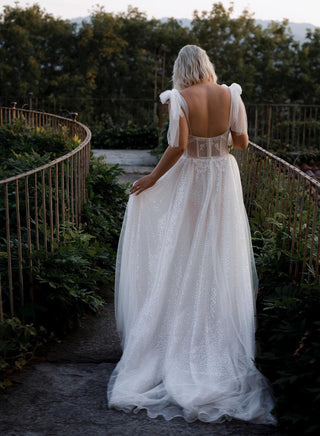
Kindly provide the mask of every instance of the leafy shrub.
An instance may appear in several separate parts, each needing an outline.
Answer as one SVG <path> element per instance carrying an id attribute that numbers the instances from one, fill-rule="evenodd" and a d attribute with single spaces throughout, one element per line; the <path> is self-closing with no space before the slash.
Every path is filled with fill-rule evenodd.
<path id="1" fill-rule="evenodd" d="M 108 275 L 107 265 L 110 255 L 107 248 L 92 236 L 82 230 L 71 226 L 63 229 L 60 234 L 61 244 L 54 247 L 54 252 L 46 256 L 42 250 L 37 251 L 34 257 L 34 294 L 35 303 L 26 304 L 20 311 L 25 316 L 32 317 L 36 325 L 42 325 L 59 336 L 63 335 L 77 326 L 80 316 L 85 312 L 95 312 L 102 308 L 103 300 L 97 293 L 99 286 L 105 282 Z M 100 268 L 99 263 L 103 264 L 105 268 Z"/>
<path id="2" fill-rule="evenodd" d="M 293 280 L 288 274 L 290 263 L 296 260 L 292 257 L 288 248 L 292 240 L 292 234 L 287 227 L 284 215 L 280 213 L 276 213 L 274 217 L 265 217 L 264 211 L 260 209 L 253 214 L 250 218 L 250 223 L 252 235 L 252 242 L 255 254 L 256 260 L 255 260 L 260 279 L 269 281 L 274 280 L 277 285 Z"/>
<path id="3" fill-rule="evenodd" d="M 277 150 L 276 155 L 280 157 L 290 163 L 294 165 L 298 165 L 298 166 L 304 163 L 308 164 L 309 165 L 320 165 L 320 153 L 317 149 L 312 151 L 294 152 L 278 151 Z"/>
<path id="4" fill-rule="evenodd" d="M 50 153 L 46 153 L 41 155 L 33 150 L 29 152 L 16 153 L 14 150 L 11 150 L 11 157 L 6 158 L 6 161 L 2 162 L 0 169 L 0 179 L 3 179 L 17 175 L 46 164 L 53 160 L 53 159 Z"/>
<path id="5" fill-rule="evenodd" d="M 83 217 L 86 227 L 86 231 L 95 236 L 105 243 L 109 243 L 114 251 L 116 251 L 124 214 L 128 197 L 126 193 L 126 185 L 122 185 L 118 183 L 117 178 L 123 171 L 116 165 L 110 165 L 105 162 L 102 157 L 97 158 L 92 155 L 90 162 L 90 168 L 86 183 L 88 195 L 88 197 L 83 209 Z"/>
<path id="6" fill-rule="evenodd" d="M 168 146 L 167 135 L 168 130 L 169 126 L 169 121 L 166 121 L 163 126 L 159 133 L 159 138 L 157 147 L 150 152 L 157 157 L 159 160 L 160 158 Z"/>
<path id="7" fill-rule="evenodd" d="M 9 318 L 0 323 L 0 389 L 3 389 L 12 384 L 12 383 L 9 377 L 11 373 L 22 368 L 34 354 L 37 348 L 46 341 L 45 336 L 48 334 L 43 326 L 38 329 L 37 330 L 33 324 L 23 324 L 19 318 L 13 317 L 14 318 Z"/>
<path id="8" fill-rule="evenodd" d="M 81 143 L 77 137 L 71 138 L 64 126 L 59 132 L 49 128 L 32 128 L 26 125 L 23 120 L 17 119 L 11 124 L 4 125 L 0 127 L 0 179 L 13 176 L 25 171 L 32 169 L 47 163 L 59 156 L 65 154 L 78 146 Z"/>
<path id="9" fill-rule="evenodd" d="M 279 419 L 281 427 L 290 434 L 314 434 L 319 432 L 320 428 L 317 424 L 317 412 L 320 400 L 320 391 L 318 370 L 320 354 L 320 346 L 319 337 L 320 323 L 317 316 L 320 311 L 319 283 L 309 285 L 295 283 L 293 278 L 288 275 L 290 262 L 301 260 L 292 257 L 287 249 L 291 244 L 293 234 L 288 229 L 286 217 L 279 213 L 267 220 L 270 227 L 265 226 L 265 213 L 261 208 L 250 220 L 260 286 L 257 302 L 258 323 L 257 338 L 261 348 L 257 363 L 264 374 L 270 379 L 273 384 L 277 402 L 275 411 Z"/>
<path id="10" fill-rule="evenodd" d="M 320 426 L 318 419 L 318 413 L 320 405 L 320 379 L 319 375 L 320 355 L 320 324 L 318 316 L 320 312 L 319 285 L 290 284 L 278 287 L 270 287 L 270 283 L 264 282 L 258 297 L 258 327 L 257 336 L 262 347 L 259 357 L 257 361 L 265 375 L 272 381 L 277 401 L 275 411 L 279 419 L 280 425 L 291 434 L 319 434 Z"/>
<path id="11" fill-rule="evenodd" d="M 152 149 L 158 144 L 158 129 L 153 126 L 138 126 L 129 123 L 126 127 L 101 125 L 93 129 L 92 136 L 92 148 L 99 149 Z"/>

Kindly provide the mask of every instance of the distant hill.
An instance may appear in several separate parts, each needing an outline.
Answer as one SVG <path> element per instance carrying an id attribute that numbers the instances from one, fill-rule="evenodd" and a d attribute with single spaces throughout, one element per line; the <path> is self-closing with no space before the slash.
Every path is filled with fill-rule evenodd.
<path id="1" fill-rule="evenodd" d="M 306 37 L 306 33 L 307 29 L 311 29 L 311 32 L 315 30 L 317 26 L 309 23 L 299 23 L 289 22 L 289 26 L 296 41 L 303 43 Z M 70 20 L 71 23 L 76 23 L 80 27 L 83 21 L 90 22 L 90 17 L 88 16 L 86 17 L 77 17 Z M 187 27 L 191 26 L 192 19 L 184 18 L 177 19 L 182 26 Z M 256 19 L 255 23 L 262 26 L 262 28 L 266 28 L 271 21 L 269 20 L 262 20 Z M 164 22 L 168 21 L 168 18 L 165 17 L 160 20 Z M 277 22 L 281 22 L 276 20 L 275 20 Z"/>
<path id="2" fill-rule="evenodd" d="M 71 23 L 75 23 L 77 26 L 81 26 L 81 25 L 83 21 L 86 22 L 90 22 L 90 16 L 86 16 L 88 17 L 79 17 L 73 18 L 69 20 Z"/>
<path id="3" fill-rule="evenodd" d="M 289 22 L 289 26 L 295 39 L 296 40 L 302 43 L 303 43 L 306 37 L 307 28 L 308 29 L 312 30 L 311 31 L 315 30 L 317 26 L 314 25 L 309 23 L 299 23 Z M 262 26 L 262 28 L 266 28 L 271 21 L 269 20 L 255 20 L 255 23 Z M 279 23 L 281 21 L 275 21 Z"/>

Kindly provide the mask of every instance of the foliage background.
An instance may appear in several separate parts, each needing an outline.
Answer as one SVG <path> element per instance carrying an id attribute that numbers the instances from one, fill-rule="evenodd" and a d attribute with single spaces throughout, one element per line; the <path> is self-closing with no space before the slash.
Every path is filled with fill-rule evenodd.
<path id="1" fill-rule="evenodd" d="M 233 7 L 226 8 L 220 3 L 213 3 L 211 10 L 200 14 L 195 11 L 191 27 L 183 27 L 178 20 L 172 18 L 165 22 L 148 18 L 136 8 L 129 7 L 127 13 L 109 13 L 99 6 L 92 12 L 89 22 L 83 22 L 80 27 L 65 20 L 53 17 L 37 4 L 24 8 L 17 6 L 5 6 L 0 18 L 0 94 L 3 105 L 15 100 L 20 105 L 31 105 L 56 113 L 74 110 L 80 113 L 80 119 L 87 123 L 102 123 L 109 127 L 114 124 L 125 126 L 130 121 L 140 125 L 151 124 L 158 118 L 155 104 L 162 89 L 171 88 L 171 75 L 174 61 L 180 48 L 186 44 L 198 44 L 206 49 L 215 66 L 219 82 L 229 84 L 235 81 L 242 85 L 244 102 L 263 102 L 320 104 L 320 84 L 318 79 L 320 55 L 320 28 L 308 31 L 304 44 L 295 41 L 286 19 L 282 23 L 272 22 L 264 29 L 254 21 L 253 16 L 245 9 L 239 18 L 231 18 Z"/>

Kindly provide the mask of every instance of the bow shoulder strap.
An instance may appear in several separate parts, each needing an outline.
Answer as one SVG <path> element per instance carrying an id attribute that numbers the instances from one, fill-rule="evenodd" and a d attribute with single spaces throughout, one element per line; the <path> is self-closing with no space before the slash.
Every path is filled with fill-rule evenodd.
<path id="1" fill-rule="evenodd" d="M 179 144 L 179 119 L 183 114 L 182 107 L 184 111 L 188 122 L 188 108 L 187 104 L 185 100 L 177 89 L 171 89 L 173 90 L 168 90 L 160 94 L 160 99 L 162 104 L 163 104 L 170 100 L 170 104 L 169 127 L 167 136 L 168 140 L 168 144 L 176 148 Z"/>

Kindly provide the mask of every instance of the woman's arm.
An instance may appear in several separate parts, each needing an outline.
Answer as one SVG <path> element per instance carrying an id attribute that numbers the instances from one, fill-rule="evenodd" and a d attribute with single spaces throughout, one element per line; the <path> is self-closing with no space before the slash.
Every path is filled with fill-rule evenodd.
<path id="1" fill-rule="evenodd" d="M 243 150 L 247 149 L 248 145 L 248 135 L 246 134 L 237 134 L 231 131 L 232 143 L 233 147 L 239 149 Z"/>
<path id="2" fill-rule="evenodd" d="M 139 179 L 130 190 L 130 194 L 135 194 L 137 195 L 154 185 L 158 179 L 170 169 L 180 158 L 184 152 L 187 146 L 188 140 L 188 126 L 184 113 L 179 120 L 179 146 L 177 147 L 168 146 L 157 165 L 151 173 Z"/>
<path id="3" fill-rule="evenodd" d="M 247 149 L 248 145 L 248 140 L 247 127 L 248 123 L 247 120 L 247 116 L 245 106 L 241 97 L 241 92 L 234 94 L 234 102 L 236 109 L 236 113 L 234 118 L 231 124 L 231 131 L 232 143 L 233 147 L 238 149 L 243 150 Z M 236 90 L 238 86 L 241 89 L 238 84 Z"/>

